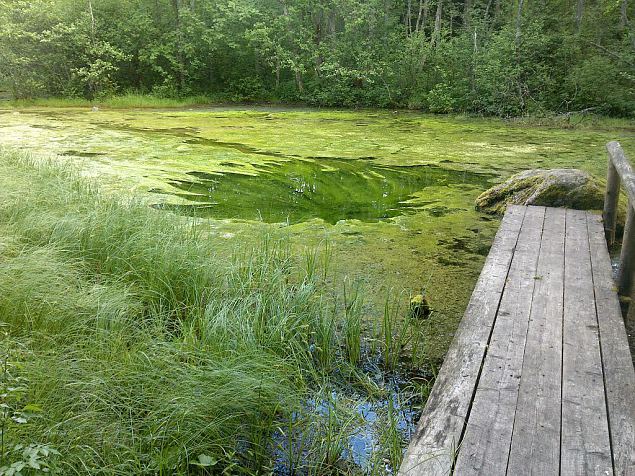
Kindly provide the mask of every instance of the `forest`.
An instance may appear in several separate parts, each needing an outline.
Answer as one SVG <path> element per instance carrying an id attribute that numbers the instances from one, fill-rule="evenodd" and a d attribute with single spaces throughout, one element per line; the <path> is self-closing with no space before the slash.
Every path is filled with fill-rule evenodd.
<path id="1" fill-rule="evenodd" d="M 305 104 L 315 106 L 409 108 L 438 113 L 461 112 L 504 117 L 550 113 L 563 114 L 582 111 L 627 117 L 635 112 L 635 6 L 627 0 L 123 0 L 0 0 L 0 86 L 6 96 L 21 99 L 52 97 L 98 99 L 115 95 L 140 94 L 170 98 L 200 96 L 209 102 L 276 102 Z"/>

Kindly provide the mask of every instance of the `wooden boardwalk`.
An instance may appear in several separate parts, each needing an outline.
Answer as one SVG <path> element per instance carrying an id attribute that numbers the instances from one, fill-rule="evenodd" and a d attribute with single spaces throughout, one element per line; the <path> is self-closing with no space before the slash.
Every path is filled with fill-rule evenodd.
<path id="1" fill-rule="evenodd" d="M 615 286 L 601 216 L 586 212 L 553 208 L 512 206 L 506 213 L 458 331 L 438 376 L 400 470 L 400 476 L 431 475 L 614 475 L 635 476 L 635 376 Z"/>

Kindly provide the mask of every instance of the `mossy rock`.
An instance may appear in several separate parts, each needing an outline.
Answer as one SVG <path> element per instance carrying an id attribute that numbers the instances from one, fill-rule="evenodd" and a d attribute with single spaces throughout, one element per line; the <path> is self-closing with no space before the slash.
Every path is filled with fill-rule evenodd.
<path id="1" fill-rule="evenodd" d="M 418 294 L 413 297 L 410 301 L 410 316 L 416 318 L 421 319 L 425 319 L 429 317 L 432 312 L 430 305 L 428 300 L 424 294 Z"/>
<path id="2" fill-rule="evenodd" d="M 584 210 L 595 210 L 603 208 L 604 194 L 604 188 L 589 174 L 583 171 L 575 169 L 536 169 L 522 172 L 513 176 L 503 183 L 487 190 L 476 199 L 476 209 L 482 211 L 493 214 L 503 214 L 508 205 L 532 205 L 570 208 Z"/>

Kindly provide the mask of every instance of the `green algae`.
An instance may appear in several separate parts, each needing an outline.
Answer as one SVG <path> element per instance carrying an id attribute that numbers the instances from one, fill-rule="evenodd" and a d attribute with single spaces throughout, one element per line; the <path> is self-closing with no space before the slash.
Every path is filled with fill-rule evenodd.
<path id="1" fill-rule="evenodd" d="M 364 310 L 369 328 L 380 314 L 388 293 L 401 293 L 405 315 L 410 297 L 424 288 L 434 312 L 422 325 L 427 355 L 432 361 L 442 358 L 460 320 L 498 225 L 498 221 L 474 210 L 474 199 L 490 186 L 523 169 L 579 167 L 597 177 L 605 176 L 606 164 L 605 142 L 618 138 L 627 151 L 635 151 L 633 127 L 570 130 L 485 119 L 420 115 L 414 112 L 313 110 L 272 108 L 221 108 L 182 110 L 110 110 L 31 108 L 0 111 L 0 144 L 60 156 L 59 160 L 77 162 L 86 176 L 97 177 L 107 192 L 132 194 L 153 204 L 182 213 L 215 218 L 204 223 L 206 232 L 232 243 L 252 241 L 263 232 L 287 235 L 298 249 L 329 246 L 338 279 L 348 276 L 369 292 Z"/>
<path id="2" fill-rule="evenodd" d="M 160 206 L 183 214 L 214 218 L 233 218 L 263 221 L 269 223 L 283 222 L 299 223 L 318 218 L 332 224 L 342 220 L 376 221 L 395 217 L 406 212 L 413 212 L 429 203 L 413 196 L 414 192 L 423 191 L 428 187 L 444 183 L 484 185 L 491 176 L 483 174 L 457 172 L 433 166 L 380 166 L 367 161 L 336 159 L 321 159 L 317 160 L 297 160 L 256 167 L 256 175 L 246 174 L 241 171 L 218 173 L 189 172 L 190 180 L 168 180 L 171 189 L 153 192 L 170 194 L 194 203 L 193 204 Z M 429 209 L 432 216 L 439 216 L 452 210 L 436 206 Z"/>

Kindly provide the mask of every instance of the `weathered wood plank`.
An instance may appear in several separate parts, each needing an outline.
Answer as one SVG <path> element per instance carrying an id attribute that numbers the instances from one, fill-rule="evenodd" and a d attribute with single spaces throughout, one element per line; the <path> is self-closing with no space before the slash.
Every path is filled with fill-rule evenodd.
<path id="1" fill-rule="evenodd" d="M 558 474 L 560 463 L 561 390 L 562 374 L 562 335 L 564 272 L 565 209 L 547 208 L 546 213 L 530 317 L 515 418 L 507 474 L 514 475 L 524 474 L 537 476 Z"/>
<path id="2" fill-rule="evenodd" d="M 436 475 L 448 475 L 451 470 L 456 449 L 461 436 L 493 324 L 526 211 L 525 207 L 509 207 L 493 244 L 454 340 L 446 356 L 424 410 L 416 432 L 410 443 L 399 472 L 401 476 Z"/>
<path id="3" fill-rule="evenodd" d="M 510 447 L 526 338 L 539 254 L 545 211 L 544 207 L 528 207 L 497 315 L 489 345 L 455 468 L 456 474 L 483 475 L 491 476 L 504 475 L 506 471 Z"/>
<path id="4" fill-rule="evenodd" d="M 585 211 L 567 210 L 566 219 L 563 342 L 562 421 L 561 450 L 561 475 L 612 475 L 613 471 L 608 430 L 608 423 L 604 391 L 603 374 L 599 345 L 598 322 L 596 314 L 589 244 Z"/>
<path id="5" fill-rule="evenodd" d="M 635 475 L 635 374 L 618 299 L 614 289 L 610 259 L 606 244 L 603 238 L 600 216 L 588 214 L 587 218 L 595 298 L 599 328 L 601 353 L 604 372 L 604 381 L 608 412 L 610 434 L 615 474 L 621 476 Z"/>

